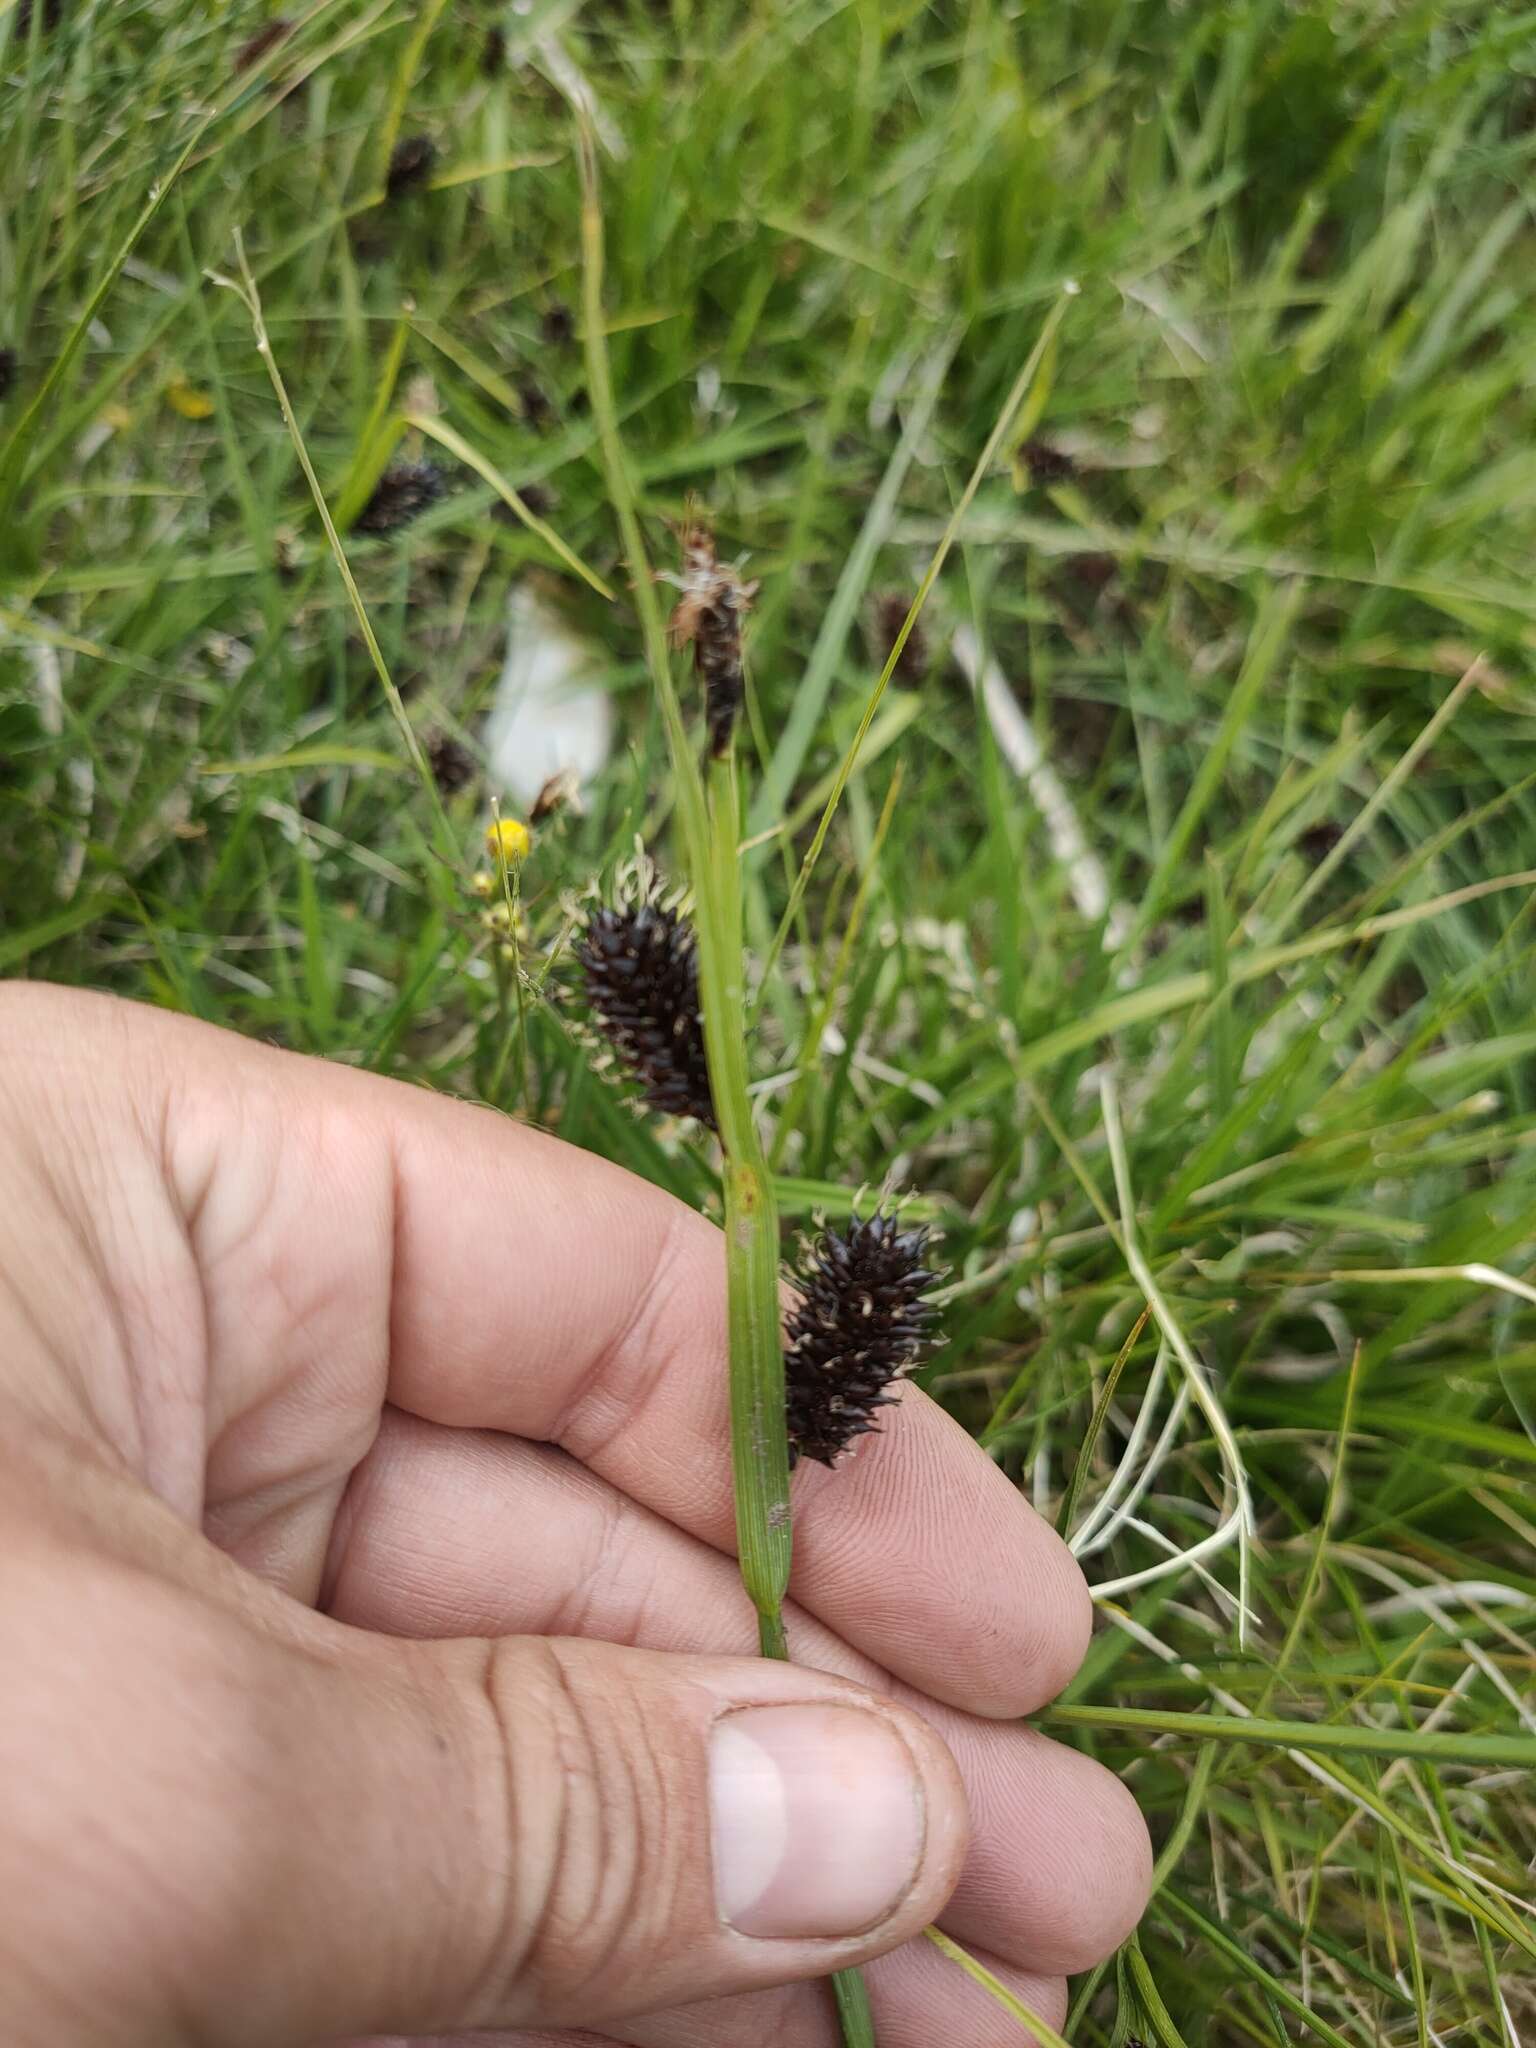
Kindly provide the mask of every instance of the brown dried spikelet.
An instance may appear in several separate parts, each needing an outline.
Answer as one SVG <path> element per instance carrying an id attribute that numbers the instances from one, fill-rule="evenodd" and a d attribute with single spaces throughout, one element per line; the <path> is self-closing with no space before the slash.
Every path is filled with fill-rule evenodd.
<path id="1" fill-rule="evenodd" d="M 719 562 L 712 533 L 704 524 L 693 520 L 682 532 L 683 569 L 674 579 L 682 593 L 669 621 L 669 636 L 674 647 L 693 645 L 696 671 L 703 682 L 710 751 L 717 760 L 727 753 L 744 697 L 742 654 L 742 628 L 760 584 L 744 581 L 737 569 Z"/>
<path id="2" fill-rule="evenodd" d="M 564 811 L 580 814 L 580 785 L 576 772 L 570 768 L 562 768 L 547 778 L 538 791 L 529 814 L 529 824 L 537 825 Z"/>

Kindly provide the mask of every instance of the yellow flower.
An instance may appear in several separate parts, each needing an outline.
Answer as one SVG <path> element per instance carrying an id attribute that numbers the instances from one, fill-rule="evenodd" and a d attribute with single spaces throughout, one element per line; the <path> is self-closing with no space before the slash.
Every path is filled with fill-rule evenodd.
<path id="1" fill-rule="evenodd" d="M 166 398 L 172 409 L 186 419 L 197 421 L 209 418 L 215 411 L 214 401 L 206 392 L 192 385 L 180 371 L 175 371 L 166 389 Z"/>
<path id="2" fill-rule="evenodd" d="M 508 866 L 515 866 L 528 856 L 531 845 L 531 835 L 526 825 L 514 818 L 502 818 L 494 821 L 486 830 L 486 841 L 491 853 Z"/>

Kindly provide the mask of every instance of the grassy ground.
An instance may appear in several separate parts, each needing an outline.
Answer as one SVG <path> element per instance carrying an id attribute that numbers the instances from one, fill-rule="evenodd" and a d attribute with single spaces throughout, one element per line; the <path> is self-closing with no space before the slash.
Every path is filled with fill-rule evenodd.
<path id="1" fill-rule="evenodd" d="M 484 813 L 477 794 L 430 802 L 361 638 L 240 299 L 207 278 L 247 252 L 302 440 L 343 523 L 396 443 L 445 461 L 461 486 L 401 534 L 346 547 L 410 726 L 471 735 L 499 667 L 509 586 L 530 577 L 601 660 L 622 742 L 586 813 L 544 827 L 525 871 L 525 963 L 543 975 L 574 891 L 644 842 L 675 859 L 667 778 L 574 342 L 553 331 L 582 288 L 570 93 L 591 95 L 603 132 L 613 377 L 654 554 L 694 492 L 764 584 L 752 633 L 750 927 L 760 962 L 879 671 L 878 598 L 903 614 L 1024 361 L 1058 307 L 1057 338 L 931 592 L 923 640 L 884 696 L 765 997 L 754 1059 L 787 1214 L 836 1211 L 891 1172 L 921 1191 L 946 1233 L 949 1343 L 928 1380 L 1049 1514 L 1066 1514 L 1102 1596 L 1103 1628 L 1057 1727 L 1126 1771 L 1166 1848 L 1139 1947 L 1077 1993 L 1073 2043 L 1513 2043 L 1536 2028 L 1536 1936 L 1522 1909 L 1535 1838 L 1530 1474 L 1536 1459 L 1536 975 L 1536 589 L 1536 288 L 1528 194 L 1536 145 L 1536 13 L 1466 0 L 926 5 L 874 0 L 528 6 L 325 0 L 245 72 L 234 58 L 271 11 L 213 0 L 43 0 L 6 16 L 0 131 L 0 341 L 17 351 L 0 427 L 0 967 L 130 992 L 270 1039 L 527 1111 L 703 1204 L 715 1200 L 708 1150 L 640 1120 L 589 1063 L 568 1002 L 517 991 L 471 887 Z M 994 661 L 1086 842 L 1062 859 L 1060 799 L 1008 758 L 953 657 Z M 485 472 L 554 494 L 548 524 L 615 602 L 497 504 Z M 380 198 L 393 142 L 425 132 L 440 150 L 424 187 Z M 457 435 L 481 469 L 446 454 L 405 412 Z"/>

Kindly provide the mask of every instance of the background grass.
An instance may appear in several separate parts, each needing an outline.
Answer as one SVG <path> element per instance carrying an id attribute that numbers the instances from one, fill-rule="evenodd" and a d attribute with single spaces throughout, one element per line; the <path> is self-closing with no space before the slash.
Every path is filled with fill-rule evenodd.
<path id="1" fill-rule="evenodd" d="M 889 1175 L 919 1190 L 946 1233 L 949 1346 L 925 1376 L 1048 1515 L 1068 1508 L 1106 1619 L 1057 1728 L 1126 1772 L 1166 1849 L 1140 1944 L 1076 1990 L 1072 2041 L 1513 2043 L 1536 2022 L 1530 1871 L 1536 1424 L 1533 642 L 1536 12 L 1466 0 L 926 6 L 883 0 L 505 6 L 324 0 L 248 71 L 235 58 L 270 10 L 212 0 L 37 0 L 0 27 L 0 340 L 17 358 L 0 417 L 0 967 L 138 995 L 282 1043 L 524 1111 L 707 1207 L 718 1198 L 708 1149 L 641 1121 L 589 1062 L 558 960 L 567 895 L 644 843 L 673 852 L 669 783 L 586 402 L 581 347 L 545 332 L 581 289 L 571 91 L 590 96 L 603 134 L 613 378 L 654 552 L 693 491 L 764 583 L 751 638 L 749 930 L 760 962 L 886 651 L 872 607 L 905 609 L 1046 315 L 1076 283 L 1024 423 L 1057 456 L 988 470 L 864 748 L 764 1001 L 753 1057 L 786 1214 L 836 1213 Z M 424 453 L 401 411 L 437 418 L 509 484 L 554 492 L 549 525 L 617 600 L 602 599 L 475 474 L 400 536 L 347 543 L 358 586 L 413 728 L 472 735 L 500 665 L 509 586 L 529 577 L 598 655 L 622 742 L 587 811 L 541 830 L 524 876 L 523 995 L 473 892 L 483 800 L 428 801 L 354 622 L 241 302 L 204 275 L 233 270 L 239 229 L 315 470 L 344 525 L 395 444 Z M 995 662 L 1102 867 L 1109 914 L 1072 871 L 952 658 L 956 636 Z M 419 132 L 440 145 L 428 188 L 381 198 L 391 144 Z M 1144 1480 L 1096 1511 L 1122 1462 Z"/>

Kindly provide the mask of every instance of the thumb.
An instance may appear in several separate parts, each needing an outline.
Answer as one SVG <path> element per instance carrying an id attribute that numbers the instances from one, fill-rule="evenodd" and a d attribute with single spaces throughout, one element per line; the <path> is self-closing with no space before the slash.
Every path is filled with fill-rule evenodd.
<path id="1" fill-rule="evenodd" d="M 964 1793 L 949 1753 L 921 1718 L 842 1679 L 757 1660 L 668 1656 L 586 1641 L 533 1638 L 430 1644 L 386 1643 L 322 1625 L 328 1653 L 267 1641 L 263 1689 L 280 1704 L 268 1730 L 280 1767 L 241 1773 L 242 1797 L 264 1788 L 236 1834 L 254 1847 L 224 1899 L 217 1971 L 207 1979 L 207 2039 L 235 2043 L 334 2034 L 439 2032 L 484 2027 L 575 2026 L 826 1973 L 877 1955 L 915 1933 L 942 1908 L 958 1875 L 968 1826 Z"/>

